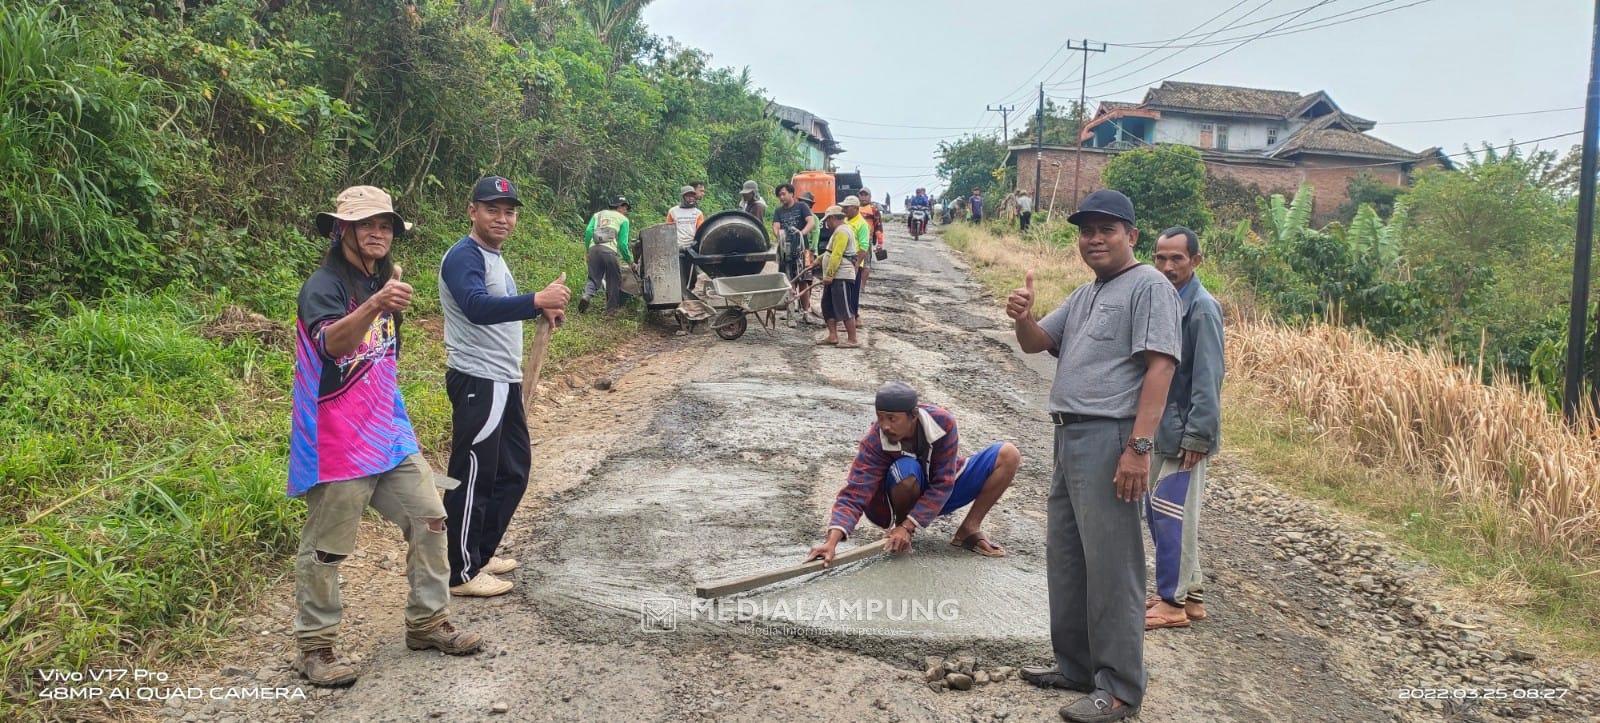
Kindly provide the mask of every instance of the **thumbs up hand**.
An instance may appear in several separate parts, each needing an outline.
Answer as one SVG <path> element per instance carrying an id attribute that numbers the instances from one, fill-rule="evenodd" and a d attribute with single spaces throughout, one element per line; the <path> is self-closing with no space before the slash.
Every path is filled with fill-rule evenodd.
<path id="1" fill-rule="evenodd" d="M 565 309 L 570 300 L 571 291 L 565 284 L 566 275 L 564 271 L 559 278 L 534 295 L 534 303 L 550 321 L 552 328 L 559 328 L 564 320 L 565 316 Z"/>
<path id="2" fill-rule="evenodd" d="M 1031 314 L 1035 296 L 1033 271 L 1029 270 L 1026 274 L 1024 287 L 1014 290 L 1007 299 L 1006 312 L 1008 316 L 1014 320 L 1019 320 Z"/>

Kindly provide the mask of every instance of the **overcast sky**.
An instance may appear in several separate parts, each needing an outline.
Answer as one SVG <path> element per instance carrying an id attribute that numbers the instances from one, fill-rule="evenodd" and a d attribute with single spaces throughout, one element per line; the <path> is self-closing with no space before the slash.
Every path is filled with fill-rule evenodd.
<path id="1" fill-rule="evenodd" d="M 1398 122 L 1578 107 L 1583 104 L 1593 17 L 1591 3 L 1579 0 L 1243 0 L 1146 0 L 1140 2 L 899 0 L 893 1 L 655 0 L 643 14 L 649 29 L 710 53 L 716 65 L 749 68 L 755 83 L 778 102 L 804 108 L 828 120 L 846 152 L 837 159 L 841 169 L 859 166 L 873 190 L 901 199 L 916 185 L 939 186 L 932 170 L 939 137 L 1000 128 L 1000 114 L 984 112 L 986 104 L 1015 104 L 1019 112 L 1031 112 L 1041 78 L 1049 95 L 1076 100 L 1081 52 L 1056 51 L 1068 37 L 1127 44 L 1169 40 L 1223 13 L 1181 44 L 1251 37 L 1286 22 L 1280 33 L 1325 17 L 1332 26 L 1255 40 L 1208 61 L 1239 42 L 1181 50 L 1116 47 L 1089 56 L 1088 96 L 1135 101 L 1162 78 L 1308 92 L 1325 89 L 1345 111 L 1378 122 L 1371 134 L 1414 151 L 1438 145 L 1452 153 L 1485 140 L 1499 146 L 1581 129 L 1582 109 L 1512 117 L 1421 123 Z M 1580 141 L 1576 135 L 1543 143 L 1563 150 Z M 1013 112 L 1012 129 L 1023 124 Z"/>

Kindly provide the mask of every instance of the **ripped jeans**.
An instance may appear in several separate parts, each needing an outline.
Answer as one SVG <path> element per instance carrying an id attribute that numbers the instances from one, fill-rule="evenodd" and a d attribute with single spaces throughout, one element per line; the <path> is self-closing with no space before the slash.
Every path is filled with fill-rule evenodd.
<path id="1" fill-rule="evenodd" d="M 419 455 L 413 455 L 391 470 L 378 475 L 315 485 L 305 496 L 308 512 L 295 564 L 297 612 L 293 627 L 301 651 L 332 646 L 337 638 L 342 609 L 339 585 L 339 565 L 354 552 L 362 514 L 369 504 L 385 519 L 399 527 L 409 546 L 406 569 L 410 592 L 404 614 L 408 631 L 431 631 L 447 618 L 449 597 L 445 510 L 433 480 L 431 466 Z"/>

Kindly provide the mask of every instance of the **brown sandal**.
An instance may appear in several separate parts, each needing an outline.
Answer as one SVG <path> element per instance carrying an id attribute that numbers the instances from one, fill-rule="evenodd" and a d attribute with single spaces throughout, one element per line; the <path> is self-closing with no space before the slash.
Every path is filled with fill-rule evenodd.
<path id="1" fill-rule="evenodd" d="M 1190 626 L 1190 619 L 1180 610 L 1181 618 L 1164 618 L 1152 612 L 1148 612 L 1145 616 L 1145 627 L 1146 631 L 1171 628 L 1186 628 Z"/>
<path id="2" fill-rule="evenodd" d="M 981 531 L 970 535 L 960 540 L 952 540 L 951 544 L 987 557 L 996 558 L 1008 556 L 1006 551 L 991 541 Z"/>

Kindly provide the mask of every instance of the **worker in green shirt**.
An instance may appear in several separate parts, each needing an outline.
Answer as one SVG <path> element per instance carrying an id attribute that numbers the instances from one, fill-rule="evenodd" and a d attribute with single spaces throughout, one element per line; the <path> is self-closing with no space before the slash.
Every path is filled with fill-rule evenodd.
<path id="1" fill-rule="evenodd" d="M 609 208 L 596 212 L 589 221 L 583 234 L 587 249 L 587 280 L 579 305 L 579 312 L 587 312 L 592 297 L 603 285 L 606 295 L 606 314 L 615 313 L 622 305 L 621 277 L 624 264 L 633 264 L 629 244 L 629 220 L 627 216 L 631 206 L 625 197 L 617 196 L 609 203 Z"/>

